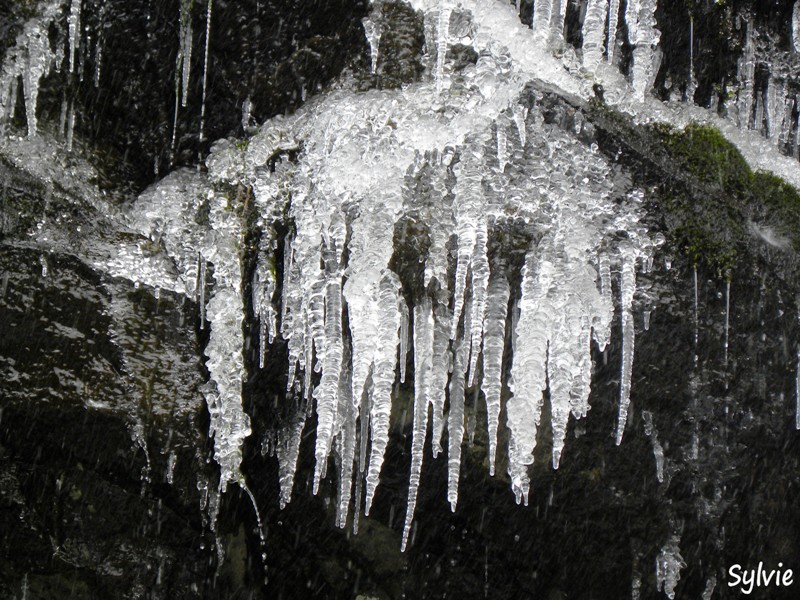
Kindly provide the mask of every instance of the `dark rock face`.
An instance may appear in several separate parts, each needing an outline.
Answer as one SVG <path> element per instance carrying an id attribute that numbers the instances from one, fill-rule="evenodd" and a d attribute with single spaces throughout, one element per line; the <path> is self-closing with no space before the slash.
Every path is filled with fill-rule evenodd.
<path id="1" fill-rule="evenodd" d="M 502 451 L 495 478 L 488 477 L 484 402 L 469 392 L 470 443 L 464 450 L 459 509 L 451 514 L 446 499 L 447 461 L 431 459 L 428 440 L 412 543 L 404 555 L 399 550 L 408 483 L 413 372 L 395 390 L 391 441 L 370 518 L 360 517 L 358 535 L 334 527 L 336 488 L 330 480 L 312 497 L 313 442 L 303 441 L 292 503 L 279 509 L 276 431 L 307 406 L 285 395 L 286 346 L 279 340 L 272 346 L 265 369 L 258 369 L 257 324 L 247 304 L 245 408 L 253 421 L 242 467 L 265 525 L 262 548 L 250 497 L 233 485 L 224 496 L 215 532 L 208 519 L 208 491 L 217 485 L 202 389 L 208 378 L 202 353 L 207 337 L 197 304 L 166 290 L 158 292 L 103 273 L 96 262 L 132 245 L 158 256 L 164 249 L 105 217 L 102 207 L 66 186 L 1 159 L 0 178 L 0 593 L 3 598 L 387 598 L 627 598 L 638 578 L 641 598 L 660 598 L 653 567 L 663 542 L 677 531 L 684 560 L 678 596 L 701 598 L 711 575 L 718 579 L 714 598 L 736 598 L 723 577 L 730 565 L 785 564 L 800 574 L 800 438 L 794 429 L 798 327 L 796 240 L 778 248 L 746 223 L 793 224 L 797 209 L 764 196 L 767 182 L 745 172 L 728 145 L 702 153 L 705 169 L 696 169 L 695 146 L 671 132 L 635 127 L 599 103 L 584 105 L 533 86 L 527 92 L 546 105 L 549 124 L 573 132 L 577 113 L 594 126 L 584 139 L 617 163 L 615 176 L 649 190 L 649 226 L 668 237 L 650 274 L 639 276 L 632 412 L 621 448 L 614 445 L 621 348 L 618 334 L 604 353 L 595 351 L 590 418 L 571 423 L 559 471 L 550 468 L 550 428 L 541 427 L 528 507 L 514 505 Z M 369 76 L 369 54 L 360 25 L 367 3 L 325 2 L 292 3 L 215 1 L 213 11 L 206 131 L 208 141 L 239 131 L 242 101 L 250 97 L 258 120 L 290 110 L 350 66 L 360 88 L 395 88 L 421 77 L 423 20 L 402 3 L 385 2 L 381 18 L 393 25 L 382 39 L 377 73 Z M 96 41 L 103 11 L 104 63 L 98 88 L 89 73 L 69 79 L 66 95 L 81 107 L 77 133 L 97 146 L 93 155 L 114 190 L 143 186 L 169 167 L 179 3 L 85 1 L 86 25 Z M 193 9 L 194 45 L 190 100 L 179 112 L 175 165 L 193 163 L 206 146 L 198 139 L 205 15 L 200 2 Z M 735 73 L 735 52 L 742 47 L 718 9 L 703 5 L 696 32 L 722 31 L 700 70 L 698 96 L 711 97 L 716 69 Z M 393 267 L 414 294 L 421 293 L 418 259 L 428 244 L 424 219 L 399 223 Z M 667 75 L 679 86 L 685 33 L 675 4 L 661 3 Z M 58 119 L 65 73 L 44 82 L 41 120 Z M 0 10 L 0 40 L 12 39 L 32 5 L 24 2 Z M 756 15 L 776 32 L 784 30 L 785 7 Z M 579 7 L 570 8 L 572 38 L 579 39 Z M 452 49 L 465 65 L 476 60 L 467 47 Z M 769 591 L 765 598 L 795 598 L 792 588 Z M 663 482 L 658 477 L 656 441 L 664 451 Z M 510 230 L 497 251 L 513 249 L 516 233 Z M 728 2 L 725 9 L 737 13 L 756 4 Z M 33 230 L 48 232 L 48 242 L 30 242 Z M 259 241 L 253 231 L 244 252 L 252 254 Z M 87 70 L 92 64 L 92 47 L 84 36 Z M 649 305 L 654 309 L 647 328 L 641 316 Z M 312 439 L 316 420 L 310 418 L 304 436 Z M 530 18 L 531 2 L 523 2 L 523 16 Z"/>

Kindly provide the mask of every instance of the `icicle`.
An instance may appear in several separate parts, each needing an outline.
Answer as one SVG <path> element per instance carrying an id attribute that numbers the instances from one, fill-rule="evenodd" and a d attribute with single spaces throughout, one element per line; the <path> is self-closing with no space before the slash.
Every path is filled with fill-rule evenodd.
<path id="1" fill-rule="evenodd" d="M 210 379 L 204 391 L 210 417 L 209 434 L 214 440 L 214 457 L 220 468 L 219 494 L 223 494 L 231 481 L 244 487 L 244 478 L 240 471 L 244 440 L 251 433 L 249 417 L 242 407 L 242 375 L 244 371 L 244 339 L 242 327 L 244 312 L 239 252 L 243 234 L 242 227 L 237 211 L 230 210 L 228 198 L 216 198 L 213 192 L 208 192 L 211 226 L 214 231 L 215 241 L 212 247 L 202 247 L 203 259 L 212 261 L 214 266 L 214 283 L 212 296 L 205 306 L 210 328 L 209 338 L 205 351 Z M 205 264 L 201 263 L 201 308 L 205 287 Z M 201 322 L 205 318 L 201 311 Z"/>
<path id="2" fill-rule="evenodd" d="M 313 494 L 318 494 L 320 480 L 324 477 L 331 445 L 333 430 L 337 417 L 337 398 L 343 349 L 342 328 L 342 300 L 341 277 L 338 275 L 330 278 L 325 287 L 325 354 L 322 367 L 322 376 L 319 388 L 314 391 L 318 421 L 315 455 L 316 461 L 313 488 Z"/>
<path id="3" fill-rule="evenodd" d="M 75 57 L 79 41 L 81 26 L 81 8 L 82 0 L 71 0 L 70 11 L 68 18 L 69 42 L 69 73 L 74 73 L 75 67 Z"/>
<path id="4" fill-rule="evenodd" d="M 679 548 L 680 538 L 674 534 L 662 549 L 656 560 L 656 571 L 657 589 L 664 592 L 670 600 L 674 600 L 675 596 L 675 589 L 680 579 L 680 572 L 686 565 L 680 554 Z"/>
<path id="5" fill-rule="evenodd" d="M 501 272 L 497 275 L 493 274 L 489 284 L 486 316 L 484 325 L 483 354 L 484 373 L 483 378 L 483 389 L 487 406 L 487 420 L 489 444 L 489 463 L 490 475 L 494 476 L 497 439 L 497 432 L 501 407 L 502 373 L 502 363 L 505 341 L 505 332 L 508 304 L 510 294 L 509 287 L 505 274 Z"/>
<path id="6" fill-rule="evenodd" d="M 696 264 L 693 269 L 694 300 L 694 350 L 694 365 L 697 369 L 699 359 L 698 355 L 699 337 L 699 320 L 698 297 L 698 276 Z"/>
<path id="7" fill-rule="evenodd" d="M 778 138 L 778 147 L 782 150 L 786 149 L 786 145 L 790 143 L 790 135 L 792 128 L 792 121 L 794 105 L 794 101 L 791 97 L 787 96 L 784 89 L 782 106 L 783 110 L 780 131 Z M 788 152 L 791 156 L 791 145 Z"/>
<path id="8" fill-rule="evenodd" d="M 470 341 L 469 330 L 472 324 L 466 322 L 471 320 L 470 311 L 465 315 L 465 335 L 457 342 L 453 370 L 449 390 L 450 410 L 448 416 L 448 487 L 447 498 L 450 503 L 451 511 L 455 513 L 458 497 L 458 486 L 460 475 L 461 451 L 465 429 L 464 424 L 465 411 L 465 375 L 469 353 Z"/>
<path id="9" fill-rule="evenodd" d="M 783 112 L 778 109 L 778 103 L 783 100 L 784 92 L 781 85 L 772 77 L 770 77 L 767 84 L 767 88 L 765 92 L 765 107 L 766 137 L 771 138 L 777 138 L 780 130 L 780 118 L 779 113 Z"/>
<path id="10" fill-rule="evenodd" d="M 177 71 L 175 77 L 174 94 L 175 98 L 174 102 L 172 135 L 171 137 L 169 157 L 170 167 L 172 166 L 176 145 L 178 121 L 180 105 L 180 81 Z M 157 161 L 158 159 L 156 158 L 155 168 L 157 171 Z M 177 61 L 180 63 L 180 53 Z M 158 174 L 156 170 L 156 176 Z"/>
<path id="11" fill-rule="evenodd" d="M 796 382 L 796 422 L 795 420 L 796 429 L 800 431 L 800 348 L 797 354 Z"/>
<path id="12" fill-rule="evenodd" d="M 538 0 L 534 3 L 532 20 L 533 36 L 535 42 L 542 45 L 546 44 L 549 38 L 550 30 L 550 25 L 552 13 L 552 0 Z"/>
<path id="13" fill-rule="evenodd" d="M 186 108 L 189 90 L 193 37 L 191 18 L 191 9 L 193 5 L 193 0 L 188 1 L 184 0 L 181 5 L 180 15 L 181 75 L 182 88 L 181 105 Z"/>
<path id="14" fill-rule="evenodd" d="M 408 501 L 401 547 L 401 551 L 405 551 L 408 541 L 415 509 L 423 458 L 423 453 L 428 421 L 428 405 L 430 398 L 430 390 L 434 336 L 434 322 L 432 301 L 426 297 L 414 308 L 414 338 L 415 386 L 414 411 L 412 435 L 411 469 L 409 482 Z"/>
<path id="15" fill-rule="evenodd" d="M 565 314 L 559 318 L 550 338 L 547 371 L 549 383 L 551 411 L 551 423 L 553 439 L 552 460 L 553 468 L 558 469 L 564 445 L 569 415 L 573 413 L 576 419 L 587 415 L 591 376 L 591 327 L 587 318 L 583 316 L 581 308 L 573 304 L 560 308 Z"/>
<path id="16" fill-rule="evenodd" d="M 213 0 L 208 0 L 206 22 L 205 48 L 204 53 L 204 67 L 202 89 L 201 118 L 199 138 L 200 142 L 204 141 L 205 112 L 207 91 L 207 83 L 209 60 L 210 41 Z"/>
<path id="17" fill-rule="evenodd" d="M 792 17 L 792 36 L 794 51 L 800 54 L 800 0 L 797 0 L 794 5 Z"/>
<path id="18" fill-rule="evenodd" d="M 68 152 L 72 152 L 73 148 L 74 140 L 74 134 L 75 116 L 74 103 L 70 102 L 67 114 L 66 125 L 66 146 Z"/>
<path id="19" fill-rule="evenodd" d="M 794 138 L 792 144 L 793 149 L 792 156 L 796 159 L 800 159 L 800 114 L 798 117 L 794 130 Z M 800 97 L 796 96 L 794 103 L 795 111 L 800 112 Z"/>
<path id="20" fill-rule="evenodd" d="M 526 145 L 526 121 L 528 109 L 518 104 L 513 107 L 513 119 L 516 126 L 520 141 L 521 147 L 524 149 Z"/>
<path id="21" fill-rule="evenodd" d="M 206 292 L 206 276 L 207 267 L 205 257 L 201 257 L 199 271 L 198 301 L 200 312 L 200 329 L 202 330 L 205 328 L 206 314 L 205 291 Z"/>
<path id="22" fill-rule="evenodd" d="M 307 309 L 306 322 L 308 326 L 308 334 L 305 345 L 307 356 L 305 363 L 306 374 L 310 375 L 312 370 L 311 357 L 312 343 L 316 358 L 316 363 L 313 367 L 313 372 L 320 372 L 326 355 L 325 314 L 325 281 L 320 271 L 317 277 L 311 280 L 309 294 L 307 301 Z"/>
<path id="23" fill-rule="evenodd" d="M 631 247 L 627 245 L 620 248 L 622 263 L 620 308 L 622 324 L 622 361 L 620 383 L 620 398 L 618 426 L 616 436 L 616 445 L 620 444 L 623 436 L 629 408 L 634 348 L 634 321 L 632 311 L 632 306 L 636 283 L 635 269 L 636 257 L 635 250 Z"/>
<path id="24" fill-rule="evenodd" d="M 482 148 L 479 146 L 462 156 L 462 160 L 454 169 L 457 178 L 454 191 L 455 197 L 454 203 L 458 238 L 458 253 L 455 278 L 453 321 L 452 319 L 450 338 L 454 340 L 461 317 L 464 301 L 468 270 L 472 263 L 479 228 L 485 232 L 485 200 L 482 189 L 483 171 L 483 159 Z M 479 268 L 483 270 L 482 264 Z"/>
<path id="25" fill-rule="evenodd" d="M 94 80 L 94 84 L 95 88 L 99 88 L 100 84 L 101 73 L 102 65 L 102 52 L 103 48 L 102 43 L 102 38 L 98 38 L 95 53 L 95 63 Z"/>
<path id="26" fill-rule="evenodd" d="M 552 12 L 551 25 L 552 35 L 554 40 L 564 41 L 567 6 L 569 1 L 570 0 L 552 0 L 554 4 L 550 11 Z"/>
<path id="27" fill-rule="evenodd" d="M 280 499 L 280 508 L 284 509 L 291 500 L 294 479 L 305 420 L 305 410 L 297 410 L 290 425 L 279 430 L 276 451 L 279 467 Z"/>
<path id="28" fill-rule="evenodd" d="M 658 483 L 664 483 L 664 477 L 665 457 L 663 448 L 658 439 L 658 434 L 655 428 L 653 420 L 653 414 L 649 411 L 642 411 L 642 415 L 645 425 L 644 429 L 646 435 L 650 438 L 652 443 L 656 465 L 656 472 Z"/>
<path id="29" fill-rule="evenodd" d="M 356 457 L 357 417 L 357 406 L 354 401 L 350 367 L 351 359 L 348 345 L 344 345 L 343 349 L 338 391 L 338 405 L 337 418 L 340 424 L 340 430 L 337 437 L 340 456 L 339 484 L 337 510 L 337 524 L 342 530 L 346 527 L 352 495 L 353 474 Z"/>
<path id="30" fill-rule="evenodd" d="M 729 338 L 730 301 L 730 296 L 731 282 L 729 278 L 726 282 L 725 316 L 724 337 L 724 363 L 727 369 L 728 360 Z"/>
<path id="31" fill-rule="evenodd" d="M 695 76 L 694 59 L 694 19 L 692 14 L 689 15 L 690 25 L 689 34 L 690 54 L 688 81 L 686 93 L 687 98 L 686 99 L 688 103 L 692 104 L 694 101 L 694 97 L 697 86 L 697 81 Z"/>
<path id="32" fill-rule="evenodd" d="M 583 64 L 586 69 L 594 71 L 602 60 L 603 48 L 604 27 L 608 10 L 608 0 L 589 0 L 583 25 Z"/>
<path id="33" fill-rule="evenodd" d="M 380 473 L 389 436 L 389 420 L 391 411 L 392 387 L 395 377 L 395 359 L 399 341 L 401 345 L 400 357 L 402 369 L 407 344 L 408 310 L 399 295 L 400 284 L 399 279 L 393 272 L 385 270 L 380 283 L 379 310 L 378 350 L 374 364 L 372 402 L 369 419 L 372 436 L 366 487 L 365 514 L 369 514 Z M 398 327 L 402 330 L 398 340 Z M 362 413 L 362 419 L 367 418 Z"/>
<path id="34" fill-rule="evenodd" d="M 450 0 L 438 0 L 439 12 L 437 28 L 437 50 L 435 78 L 437 94 L 441 92 L 444 86 L 444 77 L 443 73 L 446 60 L 446 56 L 449 45 L 449 27 L 452 8 Z"/>
<path id="35" fill-rule="evenodd" d="M 626 12 L 626 23 L 628 27 L 628 38 L 633 50 L 631 73 L 632 77 L 632 85 L 636 99 L 643 101 L 657 74 L 660 55 L 656 52 L 661 33 L 656 27 L 655 13 L 657 6 L 657 0 L 640 0 L 636 2 L 628 2 Z"/>
<path id="36" fill-rule="evenodd" d="M 441 451 L 441 441 L 444 425 L 444 411 L 446 387 L 450 365 L 449 335 L 450 331 L 450 317 L 446 306 L 436 303 L 434 310 L 434 332 L 431 375 L 430 382 L 429 400 L 432 406 L 432 454 L 435 459 Z"/>
<path id="37" fill-rule="evenodd" d="M 707 581 L 705 588 L 702 595 L 702 600 L 711 600 L 717 584 L 717 579 L 715 575 L 711 575 Z"/>
<path id="38" fill-rule="evenodd" d="M 400 382 L 404 383 L 406 378 L 406 374 L 408 350 L 408 344 L 410 336 L 409 319 L 410 319 L 408 307 L 404 299 L 400 296 L 400 315 L 401 319 L 400 340 L 400 352 L 399 356 L 400 372 Z"/>
<path id="39" fill-rule="evenodd" d="M 0 77 L 0 121 L 9 120 L 13 116 L 17 100 L 17 81 L 21 78 L 29 137 L 37 136 L 37 108 L 40 80 L 49 73 L 58 60 L 50 46 L 49 32 L 50 26 L 61 14 L 62 4 L 60 0 L 48 3 L 41 8 L 41 16 L 27 22 L 17 38 L 15 46 L 7 50 Z"/>
<path id="40" fill-rule="evenodd" d="M 508 162 L 507 139 L 505 124 L 499 123 L 497 125 L 496 137 L 497 147 L 498 173 L 503 173 L 505 166 Z"/>
<path id="41" fill-rule="evenodd" d="M 607 45 L 607 60 L 609 64 L 613 64 L 614 60 L 614 55 L 616 50 L 617 28 L 620 9 L 620 0 L 610 0 L 609 9 Z"/>
<path id="42" fill-rule="evenodd" d="M 739 122 L 739 127 L 745 129 L 750 129 L 752 126 L 752 113 L 753 91 L 755 72 L 755 48 L 753 38 L 753 23 L 752 18 L 749 18 L 746 24 L 745 43 L 744 49 L 741 57 L 738 62 L 738 78 L 741 83 L 737 99 L 737 103 Z"/>
<path id="43" fill-rule="evenodd" d="M 512 371 L 508 386 L 512 394 L 507 403 L 507 424 L 510 431 L 509 450 L 509 473 L 518 505 L 522 500 L 527 505 L 529 486 L 528 465 L 532 464 L 543 403 L 543 391 L 546 386 L 546 366 L 550 321 L 551 317 L 541 306 L 552 281 L 552 265 L 545 261 L 537 261 L 535 248 L 528 252 L 522 274 L 522 295 L 519 305 L 519 319 L 515 329 Z"/>
<path id="44" fill-rule="evenodd" d="M 259 321 L 259 368 L 263 368 L 266 356 L 266 346 L 273 343 L 277 327 L 277 313 L 271 301 L 277 286 L 275 271 L 274 258 L 271 253 L 271 238 L 265 232 L 260 240 L 258 259 L 253 275 L 252 288 L 252 299 L 254 312 Z"/>
<path id="45" fill-rule="evenodd" d="M 471 343 L 468 369 L 469 375 L 468 386 L 472 387 L 475 382 L 475 375 L 477 360 L 480 353 L 483 334 L 483 326 L 486 310 L 486 298 L 489 275 L 489 267 L 487 251 L 487 240 L 488 234 L 485 220 L 480 220 L 476 229 L 476 238 L 472 260 L 472 288 Z"/>
<path id="46" fill-rule="evenodd" d="M 365 35 L 370 47 L 371 65 L 371 73 L 374 74 L 377 72 L 377 68 L 379 56 L 379 48 L 382 35 L 382 27 L 379 20 L 374 20 L 370 17 L 366 17 L 362 19 L 362 23 L 365 33 Z"/>

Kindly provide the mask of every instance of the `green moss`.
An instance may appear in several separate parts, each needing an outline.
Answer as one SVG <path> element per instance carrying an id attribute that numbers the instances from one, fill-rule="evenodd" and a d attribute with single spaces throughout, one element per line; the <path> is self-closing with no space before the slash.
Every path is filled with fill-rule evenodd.
<path id="1" fill-rule="evenodd" d="M 663 206 L 673 245 L 696 265 L 702 263 L 722 276 L 729 276 L 743 247 L 749 238 L 748 220 L 775 222 L 795 233 L 791 239 L 796 248 L 800 246 L 800 195 L 794 187 L 775 175 L 752 171 L 740 152 L 714 127 L 691 123 L 682 131 L 660 123 L 649 126 L 645 135 L 652 137 L 655 155 L 664 152 L 660 164 L 673 173 L 658 185 L 664 197 Z"/>
<path id="2" fill-rule="evenodd" d="M 745 189 L 749 181 L 750 169 L 740 152 L 715 128 L 691 123 L 682 132 L 663 125 L 653 127 L 653 129 L 662 140 L 671 156 L 681 163 L 684 168 L 702 182 L 720 186 L 727 192 L 739 192 Z"/>

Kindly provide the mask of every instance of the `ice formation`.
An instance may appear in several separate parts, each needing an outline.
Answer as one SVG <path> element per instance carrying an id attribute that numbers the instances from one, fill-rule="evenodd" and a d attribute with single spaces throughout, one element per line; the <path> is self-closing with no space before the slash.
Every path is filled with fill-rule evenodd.
<path id="1" fill-rule="evenodd" d="M 658 438 L 658 433 L 654 425 L 653 416 L 650 411 L 642 411 L 642 416 L 645 426 L 645 433 L 651 440 L 653 447 L 654 456 L 656 465 L 656 472 L 659 483 L 664 483 L 665 467 L 665 459 L 664 450 Z"/>
<path id="2" fill-rule="evenodd" d="M 63 4 L 62 0 L 54 0 L 43 5 L 40 9 L 39 16 L 27 22 L 18 36 L 15 45 L 7 51 L 0 75 L 0 127 L 14 116 L 20 81 L 22 85 L 29 137 L 37 134 L 37 109 L 40 81 L 54 69 L 63 56 L 59 56 L 52 48 L 48 33 L 51 24 L 62 17 Z M 79 8 L 70 15 L 70 24 L 78 18 Z M 77 34 L 71 38 L 76 44 Z M 77 33 L 77 24 L 73 28 Z"/>
<path id="3" fill-rule="evenodd" d="M 371 510 L 388 439 L 393 387 L 405 378 L 406 353 L 413 348 L 414 378 L 410 484 L 402 547 L 410 543 L 426 437 L 430 431 L 433 457 L 447 449 L 449 503 L 457 507 L 461 449 L 468 428 L 464 395 L 482 390 L 486 401 L 490 462 L 493 473 L 503 390 L 508 389 L 509 469 L 518 501 L 526 501 L 530 485 L 527 471 L 533 460 L 546 390 L 550 396 L 554 467 L 561 461 L 569 419 L 588 415 L 593 343 L 602 350 L 610 340 L 614 309 L 610 273 L 622 271 L 623 357 L 620 433 L 624 428 L 633 364 L 633 305 L 638 264 L 645 264 L 659 242 L 642 225 L 644 193 L 615 190 L 609 165 L 596 148 L 577 139 L 585 124 L 578 114 L 570 130 L 548 123 L 538 99 L 520 100 L 524 79 L 514 75 L 509 48 L 489 43 L 475 66 L 466 68 L 461 82 L 447 76 L 448 64 L 440 61 L 430 80 L 416 85 L 414 92 L 372 91 L 357 95 L 338 90 L 310 102 L 293 115 L 268 121 L 244 148 L 227 140 L 216 144 L 208 161 L 211 180 L 250 187 L 261 214 L 262 233 L 254 282 L 254 311 L 260 322 L 262 347 L 276 331 L 275 289 L 282 288 L 279 334 L 289 347 L 288 388 L 314 401 L 317 418 L 313 491 L 318 492 L 332 451 L 339 456 L 338 524 L 344 528 L 353 499 Z M 424 292 L 406 290 L 390 266 L 396 247 L 396 229 L 417 220 L 427 228 L 429 245 L 422 259 Z M 499 257 L 490 259 L 489 247 L 504 230 L 520 227 L 519 245 L 528 254 L 520 280 Z M 285 210 L 295 225 L 285 240 L 282 282 L 273 277 L 276 241 L 269 225 Z M 446 56 L 448 2 L 428 6 L 439 37 L 434 47 L 437 58 Z M 292 495 L 287 466 L 281 477 L 283 502 Z M 509 312 L 514 288 L 522 295 Z M 448 108 L 443 116 L 434 107 L 443 100 Z M 510 333 L 512 353 L 505 357 L 506 339 Z M 295 438 L 280 444 L 296 449 Z"/>
<path id="4" fill-rule="evenodd" d="M 70 11 L 68 19 L 69 39 L 69 72 L 72 73 L 75 71 L 75 58 L 80 38 L 81 20 L 81 8 L 82 0 L 71 0 Z"/>
<path id="5" fill-rule="evenodd" d="M 686 565 L 680 553 L 679 547 L 680 539 L 678 535 L 673 535 L 663 547 L 656 560 L 656 573 L 657 587 L 659 591 L 663 591 L 667 597 L 671 600 L 675 599 L 675 589 L 680 579 L 680 572 Z"/>

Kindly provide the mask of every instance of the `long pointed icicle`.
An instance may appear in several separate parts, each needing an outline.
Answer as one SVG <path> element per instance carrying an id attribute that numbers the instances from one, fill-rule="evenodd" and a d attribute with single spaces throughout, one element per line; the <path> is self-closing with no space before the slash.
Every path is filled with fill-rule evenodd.
<path id="1" fill-rule="evenodd" d="M 81 8 L 82 0 L 71 0 L 70 11 L 68 18 L 69 42 L 69 72 L 74 74 L 75 68 L 75 57 L 80 38 L 81 20 Z"/>
<path id="2" fill-rule="evenodd" d="M 362 18 L 362 24 L 365 32 L 365 36 L 370 46 L 371 66 L 371 73 L 376 74 L 379 56 L 380 40 L 382 36 L 382 29 L 380 21 L 369 17 Z"/>
<path id="3" fill-rule="evenodd" d="M 730 299 L 731 283 L 730 279 L 726 283 L 726 289 L 725 304 L 726 302 L 725 313 L 724 338 L 724 364 L 727 369 L 728 361 L 729 340 L 730 318 Z"/>
<path id="4" fill-rule="evenodd" d="M 624 245 L 621 249 L 622 266 L 621 281 L 621 293 L 620 306 L 622 326 L 622 361 L 620 383 L 620 393 L 618 426 L 616 434 L 616 445 L 621 444 L 627 419 L 630 400 L 631 383 L 634 348 L 634 321 L 632 311 L 632 306 L 636 283 L 635 268 L 636 258 L 635 249 Z"/>
<path id="5" fill-rule="evenodd" d="M 402 539 L 401 551 L 405 551 L 408 541 L 415 509 L 423 459 L 423 453 L 428 421 L 428 408 L 430 389 L 434 333 L 434 323 L 432 301 L 426 297 L 414 309 L 414 349 L 415 371 L 415 389 L 411 462 L 407 508 Z"/>
<path id="6" fill-rule="evenodd" d="M 447 307 L 437 303 L 434 312 L 434 331 L 431 375 L 429 400 L 432 406 L 432 454 L 435 459 L 441 451 L 441 441 L 444 424 L 445 391 L 450 363 L 449 337 L 450 331 L 450 319 Z"/>
<path id="7" fill-rule="evenodd" d="M 190 70 L 192 54 L 192 48 L 193 36 L 191 18 L 191 2 L 183 2 L 181 6 L 180 17 L 180 33 L 181 55 L 181 76 L 182 88 L 181 105 L 186 108 L 189 92 L 190 74 Z"/>
<path id="8" fill-rule="evenodd" d="M 202 88 L 201 117 L 199 140 L 204 142 L 205 113 L 207 90 L 208 72 L 210 45 L 211 23 L 212 16 L 213 0 L 208 0 L 206 22 L 205 48 L 204 53 L 204 66 Z"/>
<path id="9" fill-rule="evenodd" d="M 381 278 L 379 296 L 380 318 L 378 334 L 378 351 L 375 361 L 373 376 L 373 398 L 370 413 L 371 445 L 366 484 L 365 514 L 369 514 L 384 458 L 385 450 L 388 443 L 392 387 L 395 376 L 395 360 L 399 340 L 398 329 L 401 325 L 401 314 L 399 293 L 400 285 L 399 279 L 393 272 L 386 270 Z M 407 309 L 404 302 L 402 304 L 407 318 Z M 401 350 L 400 359 L 405 359 Z"/>
<path id="10" fill-rule="evenodd" d="M 319 387 L 314 393 L 316 401 L 318 421 L 315 454 L 316 461 L 313 488 L 314 495 L 318 492 L 320 481 L 325 475 L 326 468 L 338 412 L 338 392 L 343 349 L 342 312 L 342 278 L 340 266 L 346 232 L 343 216 L 336 214 L 331 219 L 328 245 L 323 253 L 328 273 L 325 288 L 325 354 L 322 363 L 322 375 Z"/>
<path id="11" fill-rule="evenodd" d="M 542 306 L 552 281 L 552 265 L 547 261 L 538 261 L 535 248 L 528 252 L 522 274 L 522 296 L 519 303 L 519 316 L 515 331 L 513 361 L 509 388 L 512 394 L 507 403 L 507 423 L 510 431 L 509 450 L 509 473 L 517 503 L 524 502 L 527 506 L 529 486 L 528 466 L 532 463 L 543 403 L 543 391 L 546 387 L 546 366 L 551 316 Z"/>
<path id="12" fill-rule="evenodd" d="M 399 356 L 400 370 L 400 382 L 404 384 L 406 377 L 407 359 L 409 346 L 410 332 L 410 317 L 408 307 L 404 299 L 400 296 L 400 316 L 401 320 L 400 331 L 400 352 Z"/>
<path id="13" fill-rule="evenodd" d="M 450 410 L 448 416 L 448 488 L 447 497 L 451 507 L 451 511 L 455 513 L 458 497 L 458 487 L 460 475 L 461 452 L 465 428 L 465 377 L 470 345 L 471 313 L 466 313 L 465 322 L 464 336 L 457 342 L 452 375 L 449 388 Z"/>
<path id="14" fill-rule="evenodd" d="M 486 316 L 484 323 L 483 352 L 483 387 L 487 408 L 487 421 L 489 445 L 489 465 L 490 475 L 494 476 L 497 441 L 497 433 L 501 408 L 502 374 L 502 364 L 505 341 L 505 332 L 508 304 L 510 294 L 508 282 L 504 273 L 493 275 L 489 285 Z"/>
<path id="15" fill-rule="evenodd" d="M 558 469 L 564 445 L 569 415 L 579 418 L 585 417 L 589 408 L 588 401 L 590 392 L 592 367 L 591 354 L 591 325 L 582 313 L 583 307 L 572 304 L 562 308 L 566 313 L 566 318 L 559 323 L 551 339 L 548 363 L 548 374 L 550 393 L 552 434 L 553 438 L 552 460 L 553 468 Z"/>
<path id="16" fill-rule="evenodd" d="M 346 345 L 344 349 L 340 374 L 338 392 L 338 408 L 337 415 L 342 423 L 337 437 L 340 457 L 339 485 L 337 511 L 337 525 L 342 529 L 346 527 L 352 495 L 352 490 L 356 445 L 356 434 L 357 408 L 353 401 L 353 390 L 349 365 L 352 359 Z"/>

